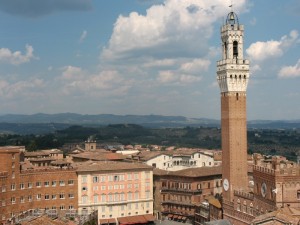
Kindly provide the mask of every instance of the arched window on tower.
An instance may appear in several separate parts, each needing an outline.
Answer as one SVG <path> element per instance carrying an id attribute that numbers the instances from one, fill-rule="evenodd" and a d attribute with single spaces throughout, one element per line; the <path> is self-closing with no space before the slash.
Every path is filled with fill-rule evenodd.
<path id="1" fill-rule="evenodd" d="M 238 43 L 239 42 L 235 41 L 233 43 L 233 56 L 234 58 L 238 58 Z"/>

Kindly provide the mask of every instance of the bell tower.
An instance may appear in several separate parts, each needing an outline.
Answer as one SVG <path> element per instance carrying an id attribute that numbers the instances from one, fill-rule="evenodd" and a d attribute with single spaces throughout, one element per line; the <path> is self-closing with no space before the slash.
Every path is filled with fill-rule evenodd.
<path id="1" fill-rule="evenodd" d="M 222 60 L 217 62 L 217 80 L 220 88 L 221 96 L 221 125 L 222 147 L 222 165 L 223 195 L 224 203 L 233 201 L 233 190 L 244 190 L 248 187 L 247 164 L 247 128 L 246 105 L 246 92 L 249 76 L 249 61 L 244 59 L 243 52 L 244 26 L 239 24 L 237 15 L 232 10 L 227 16 L 226 22 L 221 28 L 222 54 Z"/>

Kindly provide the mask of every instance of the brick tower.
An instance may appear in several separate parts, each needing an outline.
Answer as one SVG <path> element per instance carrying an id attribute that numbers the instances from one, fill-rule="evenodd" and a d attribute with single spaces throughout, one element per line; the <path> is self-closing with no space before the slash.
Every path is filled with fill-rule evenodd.
<path id="1" fill-rule="evenodd" d="M 233 201 L 233 191 L 248 188 L 247 165 L 247 128 L 246 105 L 246 92 L 249 75 L 249 61 L 243 58 L 243 48 L 244 26 L 239 24 L 237 15 L 232 10 L 228 15 L 225 23 L 221 28 L 222 52 L 222 60 L 217 62 L 217 78 L 221 93 L 221 112 L 222 146 L 222 163 L 223 195 L 224 203 Z"/>

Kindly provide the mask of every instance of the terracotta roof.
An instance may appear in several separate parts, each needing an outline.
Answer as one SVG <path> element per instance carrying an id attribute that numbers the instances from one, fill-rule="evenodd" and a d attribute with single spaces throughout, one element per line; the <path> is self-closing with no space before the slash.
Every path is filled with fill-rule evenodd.
<path id="1" fill-rule="evenodd" d="M 153 175 L 166 175 L 170 172 L 169 171 L 163 170 L 162 169 L 154 168 L 153 173 Z"/>
<path id="2" fill-rule="evenodd" d="M 24 155 L 26 157 L 30 157 L 43 156 L 47 156 L 50 154 L 46 152 L 37 151 L 35 152 L 25 152 Z"/>
<path id="3" fill-rule="evenodd" d="M 299 209 L 288 207 L 284 207 L 272 212 L 261 215 L 255 218 L 252 222 L 254 224 L 260 224 L 264 221 L 270 221 L 271 218 L 274 221 L 279 220 L 277 221 L 282 221 L 289 222 L 292 224 L 299 224 L 300 220 L 300 213 Z"/>
<path id="4" fill-rule="evenodd" d="M 52 225 L 62 225 L 69 224 L 64 221 L 58 219 L 54 219 L 54 220 L 45 215 L 43 216 L 35 217 L 26 221 L 21 222 L 20 224 L 23 225 L 39 225 L 43 224 Z"/>
<path id="5" fill-rule="evenodd" d="M 129 163 L 125 162 L 109 161 L 99 161 L 95 162 L 91 161 L 87 161 L 89 162 L 76 163 L 71 166 L 76 167 L 78 172 L 100 171 L 105 171 L 124 170 L 136 170 L 140 169 L 145 170 L 153 170 L 153 168 L 152 167 L 142 163 Z"/>
<path id="6" fill-rule="evenodd" d="M 221 175 L 222 173 L 222 167 L 220 166 L 215 166 L 213 167 L 202 167 L 192 168 L 176 171 L 171 171 L 167 174 L 170 175 L 180 176 L 189 177 L 200 177 L 216 175 Z"/>
<path id="7" fill-rule="evenodd" d="M 106 151 L 104 152 L 85 152 L 73 155 L 71 156 L 74 158 L 79 158 L 92 160 L 97 161 L 114 160 L 122 160 L 126 158 L 127 157 L 119 153 L 114 153 Z"/>

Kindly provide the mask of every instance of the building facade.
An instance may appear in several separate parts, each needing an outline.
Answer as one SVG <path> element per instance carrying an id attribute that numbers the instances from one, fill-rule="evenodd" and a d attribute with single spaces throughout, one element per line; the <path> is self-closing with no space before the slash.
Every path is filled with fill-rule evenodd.
<path id="1" fill-rule="evenodd" d="M 100 223 L 116 223 L 120 220 L 126 220 L 126 218 L 130 218 L 137 222 L 142 216 L 151 217 L 153 213 L 153 168 L 144 164 L 138 163 L 114 162 L 87 162 L 77 165 L 78 181 L 78 194 L 79 202 L 78 209 L 80 213 L 90 213 L 97 210 Z"/>
<path id="2" fill-rule="evenodd" d="M 0 147 L 0 186 L 1 190 L 0 201 L 0 218 L 3 225 L 11 221 L 17 221 L 27 215 L 29 211 L 34 210 L 42 209 L 44 210 L 65 211 L 65 213 L 70 213 L 77 208 L 78 203 L 77 180 L 76 170 L 73 168 L 62 168 L 48 167 L 28 168 L 23 164 L 25 147 L 8 147 Z"/>
<path id="3" fill-rule="evenodd" d="M 187 221 L 194 222 L 195 212 L 196 207 L 206 199 L 206 197 L 220 195 L 222 191 L 221 182 L 221 167 L 209 167 L 193 168 L 177 171 L 170 171 L 154 170 L 154 178 L 155 182 L 154 186 L 155 194 L 154 192 L 155 199 L 154 208 L 155 212 L 160 219 L 167 218 L 179 221 Z"/>

